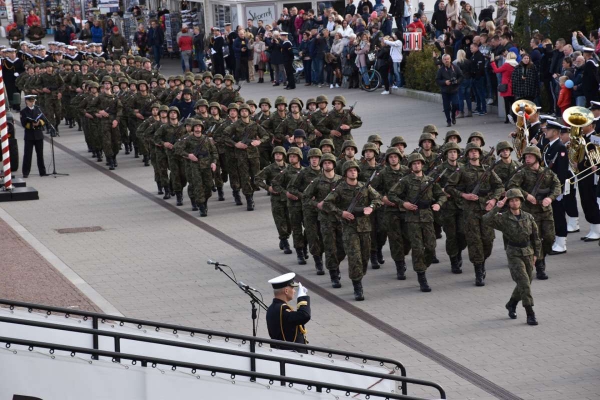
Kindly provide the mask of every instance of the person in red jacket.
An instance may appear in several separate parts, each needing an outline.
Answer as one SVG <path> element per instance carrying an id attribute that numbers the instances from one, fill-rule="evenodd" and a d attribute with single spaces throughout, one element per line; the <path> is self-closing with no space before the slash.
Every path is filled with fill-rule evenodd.
<path id="1" fill-rule="evenodd" d="M 29 27 L 33 26 L 36 21 L 38 26 L 41 22 L 40 19 L 35 13 L 33 9 L 31 10 L 30 10 L 29 14 L 26 20 L 26 22 Z"/>
<path id="2" fill-rule="evenodd" d="M 184 26 L 179 34 L 178 33 L 177 43 L 181 53 L 181 63 L 182 69 L 184 73 L 191 71 L 192 67 L 193 43 L 193 35 L 188 31 L 187 26 Z"/>
<path id="3" fill-rule="evenodd" d="M 560 89 L 559 96 L 557 104 L 561 111 L 561 116 L 565 110 L 571 106 L 572 102 L 572 89 L 567 87 L 566 82 L 570 79 L 566 76 L 561 76 L 559 79 Z"/>
<path id="4" fill-rule="evenodd" d="M 512 90 L 512 73 L 518 64 L 516 60 L 516 54 L 512 52 L 507 52 L 505 56 L 506 58 L 504 64 L 498 68 L 494 60 L 490 64 L 494 73 L 498 73 L 501 74 L 501 81 L 499 88 L 501 87 L 507 90 L 500 92 L 500 96 L 503 97 L 505 110 L 505 123 L 514 123 L 515 116 L 512 113 L 512 109 L 511 107 L 515 100 Z"/>
<path id="5" fill-rule="evenodd" d="M 425 35 L 426 29 L 423 23 L 420 18 L 419 14 L 414 14 L 413 17 L 413 22 L 408 25 L 407 27 L 407 31 L 410 32 L 417 32 L 417 29 L 421 29 L 420 32 Z"/>

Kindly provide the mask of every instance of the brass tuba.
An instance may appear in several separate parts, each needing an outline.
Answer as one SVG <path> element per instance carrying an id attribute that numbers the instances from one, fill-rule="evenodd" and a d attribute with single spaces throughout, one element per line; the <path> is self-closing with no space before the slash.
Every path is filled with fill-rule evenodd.
<path id="1" fill-rule="evenodd" d="M 511 107 L 512 111 L 517 117 L 516 126 L 517 130 L 513 139 L 513 148 L 518 159 L 520 159 L 524 150 L 529 144 L 529 130 L 527 126 L 527 119 L 526 114 L 529 116 L 533 115 L 537 113 L 537 106 L 533 102 L 526 100 L 516 100 Z"/>
<path id="2" fill-rule="evenodd" d="M 568 149 L 568 156 L 571 167 L 575 175 L 579 174 L 577 165 L 582 161 L 589 151 L 584 138 L 582 136 L 581 129 L 589 125 L 593 122 L 593 115 L 591 111 L 584 107 L 574 106 L 565 110 L 562 117 L 564 122 L 571 127 L 570 136 L 570 141 Z M 596 155 L 598 154 L 598 150 L 595 145 L 592 144 L 593 149 Z M 589 161 L 593 160 L 588 156 Z"/>

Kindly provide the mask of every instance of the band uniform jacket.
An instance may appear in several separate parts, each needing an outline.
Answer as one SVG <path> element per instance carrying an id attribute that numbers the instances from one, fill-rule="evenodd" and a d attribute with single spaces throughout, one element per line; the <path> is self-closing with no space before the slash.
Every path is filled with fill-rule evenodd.
<path id="1" fill-rule="evenodd" d="M 572 177 L 572 173 L 569 169 L 569 165 L 568 152 L 565 145 L 557 138 L 553 143 L 546 145 L 542 152 L 542 156 L 545 166 L 548 168 L 556 156 L 556 158 L 551 169 L 557 176 L 563 188 L 566 180 Z"/>
<path id="2" fill-rule="evenodd" d="M 297 298 L 297 310 L 295 310 L 288 304 L 280 299 L 274 298 L 272 303 L 267 310 L 266 318 L 269 335 L 271 339 L 302 344 L 307 344 L 305 324 L 311 320 L 310 296 L 302 296 Z M 283 345 L 277 345 L 271 344 L 271 348 L 276 348 L 284 350 L 295 350 L 294 348 Z"/>
<path id="3" fill-rule="evenodd" d="M 21 123 L 25 130 L 24 140 L 43 140 L 43 127 L 46 126 L 42 116 L 40 119 L 41 111 L 38 106 L 34 106 L 33 109 L 26 107 L 22 109 L 20 113 L 20 117 Z M 33 123 L 39 118 L 40 124 L 36 127 L 33 126 Z"/>

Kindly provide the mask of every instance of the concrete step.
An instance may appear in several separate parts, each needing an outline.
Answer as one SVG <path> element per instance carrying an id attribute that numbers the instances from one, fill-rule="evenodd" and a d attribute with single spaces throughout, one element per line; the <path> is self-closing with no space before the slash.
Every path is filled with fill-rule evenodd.
<path id="1" fill-rule="evenodd" d="M 18 201 L 33 200 L 39 200 L 39 195 L 37 190 L 31 187 L 15 187 L 13 190 L 9 191 L 4 190 L 0 190 L 0 202 Z"/>

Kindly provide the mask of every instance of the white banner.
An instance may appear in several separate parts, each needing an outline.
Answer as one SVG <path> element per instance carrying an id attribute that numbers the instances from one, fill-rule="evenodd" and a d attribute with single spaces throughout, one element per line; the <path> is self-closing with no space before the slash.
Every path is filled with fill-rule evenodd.
<path id="1" fill-rule="evenodd" d="M 275 4 L 267 4 L 269 5 L 264 5 L 246 6 L 246 17 L 244 23 L 249 19 L 253 21 L 255 26 L 257 26 L 257 20 L 263 20 L 265 24 L 270 24 L 276 17 L 275 8 Z"/>

